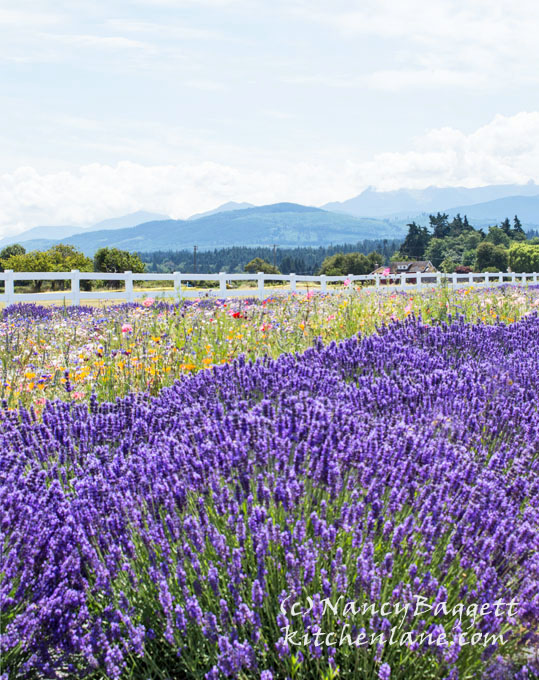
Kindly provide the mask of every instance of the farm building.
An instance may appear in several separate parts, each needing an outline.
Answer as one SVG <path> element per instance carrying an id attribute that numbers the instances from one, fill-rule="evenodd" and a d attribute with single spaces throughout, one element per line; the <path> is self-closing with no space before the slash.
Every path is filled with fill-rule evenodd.
<path id="1" fill-rule="evenodd" d="M 432 273 L 436 274 L 438 271 L 430 261 L 400 261 L 392 262 L 387 266 L 383 266 L 376 269 L 372 274 L 378 274 L 386 276 L 395 275 L 404 275 Z M 426 278 L 422 279 L 424 283 L 432 283 L 436 281 L 435 276 L 431 280 Z M 382 279 L 380 283 L 393 283 L 394 279 Z M 417 281 L 411 278 L 407 278 L 407 283 L 414 283 Z"/>

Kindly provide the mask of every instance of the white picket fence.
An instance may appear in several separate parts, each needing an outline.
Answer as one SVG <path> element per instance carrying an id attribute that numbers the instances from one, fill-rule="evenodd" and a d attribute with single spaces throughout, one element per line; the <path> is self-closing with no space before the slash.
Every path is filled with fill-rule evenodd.
<path id="1" fill-rule="evenodd" d="M 167 274 L 135 274 L 129 271 L 111 274 L 82 272 L 75 270 L 68 272 L 17 272 L 7 270 L 0 273 L 0 282 L 4 280 L 4 293 L 0 295 L 0 301 L 9 304 L 20 302 L 39 302 L 47 300 L 70 301 L 76 305 L 86 300 L 115 300 L 132 302 L 143 297 L 188 298 L 214 297 L 218 298 L 255 296 L 262 300 L 270 295 L 298 293 L 298 283 L 302 284 L 299 291 L 316 290 L 323 293 L 350 291 L 356 283 L 384 289 L 423 289 L 446 284 L 454 288 L 477 286 L 493 286 L 507 284 L 521 285 L 538 284 L 539 273 L 491 273 L 445 274 L 439 273 L 411 274 L 401 273 L 386 275 L 378 274 L 338 276 L 283 275 L 255 274 L 234 274 L 222 272 L 218 274 L 189 274 L 178 272 Z M 15 293 L 15 281 L 46 281 L 57 280 L 70 280 L 70 289 L 43 293 Z M 103 290 L 91 292 L 81 291 L 80 280 L 120 281 L 125 283 L 125 290 L 112 292 Z M 173 288 L 158 290 L 134 291 L 134 281 L 162 281 L 173 282 Z M 256 281 L 256 288 L 228 288 L 227 284 L 234 281 Z M 207 281 L 217 281 L 220 287 L 193 290 L 188 285 Z M 266 282 L 288 282 L 288 288 L 265 287 Z"/>

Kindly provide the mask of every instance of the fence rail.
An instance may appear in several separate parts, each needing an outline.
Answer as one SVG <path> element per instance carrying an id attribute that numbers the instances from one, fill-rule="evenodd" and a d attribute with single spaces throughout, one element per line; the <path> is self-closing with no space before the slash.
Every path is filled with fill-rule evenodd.
<path id="1" fill-rule="evenodd" d="M 276 291 L 265 286 L 266 282 L 288 282 L 288 288 L 279 290 L 279 294 L 292 294 L 298 291 L 297 283 L 303 284 L 302 290 L 308 289 L 310 284 L 322 293 L 340 292 L 352 289 L 353 284 L 370 285 L 378 288 L 403 290 L 428 288 L 445 284 L 454 288 L 476 286 L 493 286 L 507 284 L 523 285 L 538 284 L 539 273 L 490 273 L 448 274 L 436 273 L 412 274 L 408 273 L 335 276 L 314 276 L 290 274 L 234 274 L 222 272 L 217 274 L 191 274 L 176 272 L 169 274 L 135 274 L 129 271 L 122 273 L 102 273 L 73 271 L 69 272 L 17 272 L 7 270 L 0 273 L 0 283 L 4 281 L 4 293 L 0 293 L 0 302 L 11 304 L 18 302 L 35 302 L 49 300 L 69 301 L 77 305 L 86 300 L 124 300 L 132 302 L 148 295 L 148 291 L 134 291 L 134 281 L 167 281 L 173 283 L 173 289 L 151 291 L 151 297 L 199 298 L 206 296 L 219 298 L 253 296 L 263 299 Z M 33 281 L 70 280 L 70 290 L 41 293 L 15 293 L 15 281 Z M 80 282 L 89 280 L 116 281 L 125 283 L 125 291 L 103 291 L 86 292 L 81 290 Z M 190 290 L 189 283 L 215 281 L 219 284 L 218 288 Z M 233 281 L 256 281 L 256 288 L 231 289 L 226 286 Z"/>

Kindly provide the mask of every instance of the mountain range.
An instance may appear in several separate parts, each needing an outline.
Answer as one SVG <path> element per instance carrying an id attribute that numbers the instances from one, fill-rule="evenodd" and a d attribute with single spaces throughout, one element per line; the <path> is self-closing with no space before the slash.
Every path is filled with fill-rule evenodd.
<path id="1" fill-rule="evenodd" d="M 447 188 L 431 187 L 422 190 L 404 189 L 393 191 L 378 191 L 370 187 L 354 198 L 338 203 L 328 203 L 320 209 L 287 202 L 257 207 L 247 203 L 228 202 L 211 211 L 194 215 L 184 220 L 174 220 L 164 215 L 142 211 L 100 222 L 88 227 L 74 226 L 57 226 L 37 227 L 0 240 L 0 247 L 16 242 L 23 243 L 27 249 L 45 249 L 59 242 L 71 244 L 91 256 L 100 247 L 114 247 L 134 251 L 177 250 L 197 246 L 203 250 L 237 245 L 256 246 L 277 244 L 281 246 L 316 246 L 355 242 L 365 239 L 402 238 L 407 230 L 407 223 L 414 220 L 422 224 L 428 223 L 428 214 L 435 212 L 447 212 L 451 217 L 458 213 L 467 216 L 475 227 L 484 227 L 518 215 L 525 229 L 537 229 L 539 225 L 539 186 L 531 181 L 525 185 L 496 185 L 473 188 L 455 187 Z"/>
<path id="2" fill-rule="evenodd" d="M 147 221 L 169 219 L 169 216 L 143 211 L 137 211 L 124 216 L 104 220 L 86 227 L 65 225 L 61 226 L 37 226 L 17 234 L 0 239 L 0 248 L 15 243 L 37 242 L 40 241 L 46 242 L 62 240 L 62 243 L 67 238 L 73 235 L 103 229 L 111 230 L 132 227 Z M 41 246 L 31 245 L 36 248 Z"/>
<path id="3" fill-rule="evenodd" d="M 370 187 L 355 197 L 342 202 L 325 203 L 323 209 L 360 216 L 406 218 L 423 213 L 442 212 L 449 212 L 453 210 L 466 210 L 470 205 L 488 204 L 484 207 L 491 210 L 490 202 L 507 198 L 539 196 L 539 186 L 531 180 L 526 185 L 509 184 L 503 185 L 491 185 L 473 188 L 457 187 L 429 187 L 425 189 L 402 189 L 391 191 L 379 191 Z M 486 219 L 494 216 L 478 209 L 477 213 Z M 539 216 L 535 216 L 535 224 L 539 223 Z M 500 203 L 497 207 L 503 210 L 504 206 Z"/>
<path id="4" fill-rule="evenodd" d="M 281 203 L 272 205 L 228 210 L 192 220 L 155 220 L 124 229 L 85 231 L 61 239 L 62 243 L 73 245 L 90 256 L 100 247 L 114 247 L 133 251 L 178 250 L 192 247 L 196 244 L 202 250 L 237 245 L 256 246 L 276 244 L 283 246 L 309 245 L 313 246 L 355 242 L 362 239 L 397 238 L 404 236 L 403 229 L 387 220 L 361 218 L 291 203 Z M 23 242 L 27 249 L 47 248 L 58 241 L 41 239 Z"/>

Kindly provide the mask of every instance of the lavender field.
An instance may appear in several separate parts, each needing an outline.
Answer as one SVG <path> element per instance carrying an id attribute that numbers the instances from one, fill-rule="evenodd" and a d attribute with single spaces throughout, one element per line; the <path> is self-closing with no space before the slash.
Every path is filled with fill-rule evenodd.
<path id="1" fill-rule="evenodd" d="M 469 300 L 445 320 L 405 301 L 401 314 L 384 313 L 377 328 L 346 338 L 313 338 L 296 353 L 275 341 L 281 352 L 231 356 L 200 372 L 172 371 L 170 384 L 156 391 L 124 390 L 119 398 L 52 399 L 17 408 L 5 401 L 0 416 L 2 538 L 1 593 L 1 678 L 207 679 L 230 678 L 267 680 L 353 678 L 370 680 L 539 678 L 539 317 L 536 311 L 537 290 L 522 295 L 523 312 L 505 320 L 488 311 L 497 292 L 477 297 L 477 314 L 470 319 Z M 288 327 L 305 338 L 304 308 L 299 305 L 298 318 Z M 234 309 L 226 323 L 249 323 Z"/>

